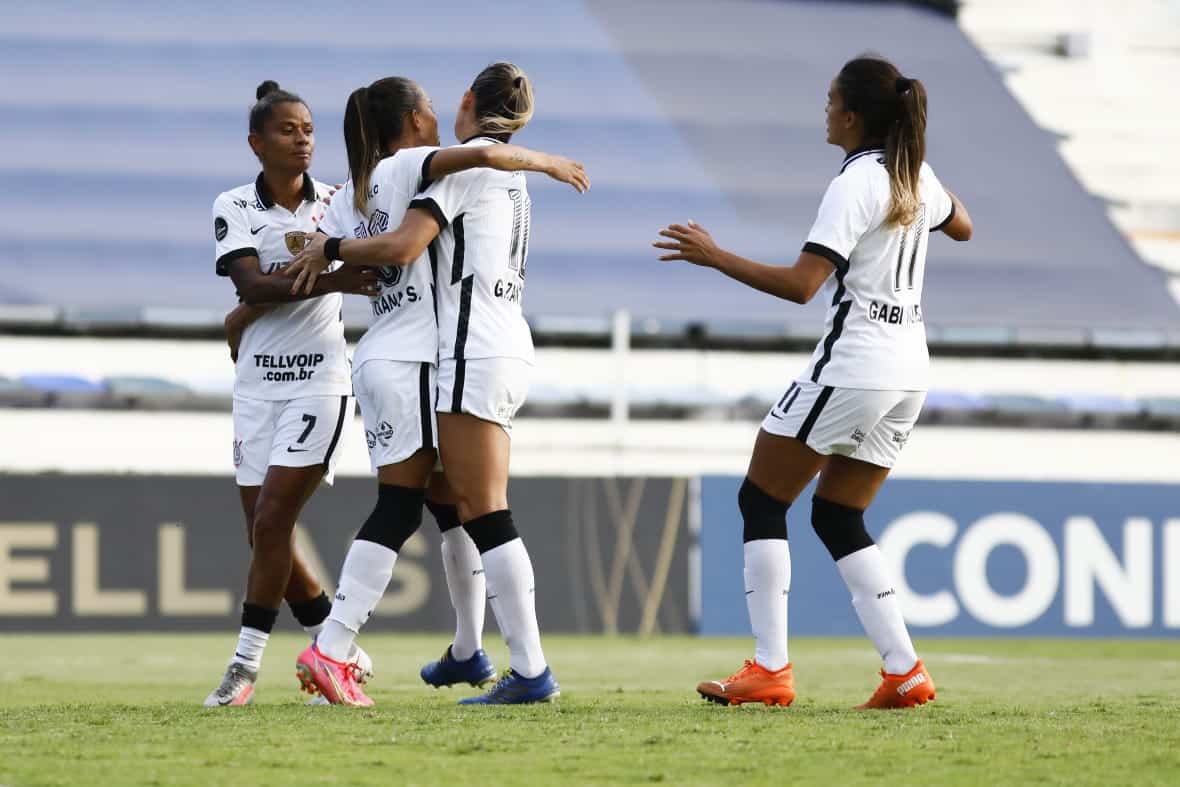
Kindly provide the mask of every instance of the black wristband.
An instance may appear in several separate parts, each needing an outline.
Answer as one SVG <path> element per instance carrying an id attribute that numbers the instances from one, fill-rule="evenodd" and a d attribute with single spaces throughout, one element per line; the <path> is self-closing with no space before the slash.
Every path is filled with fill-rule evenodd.
<path id="1" fill-rule="evenodd" d="M 340 246 L 343 238 L 339 237 L 332 237 L 327 240 L 324 247 L 324 252 L 325 256 L 328 260 L 333 262 L 341 259 L 340 254 Z"/>

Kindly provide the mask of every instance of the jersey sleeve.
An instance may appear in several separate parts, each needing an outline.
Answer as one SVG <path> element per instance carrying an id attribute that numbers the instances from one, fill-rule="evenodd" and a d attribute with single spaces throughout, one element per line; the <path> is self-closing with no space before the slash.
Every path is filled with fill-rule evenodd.
<path id="1" fill-rule="evenodd" d="M 247 219 L 244 211 L 229 194 L 222 194 L 215 200 L 213 208 L 213 224 L 215 243 L 215 272 L 221 276 L 229 276 L 230 265 L 234 260 L 248 256 L 258 256 L 259 252 L 254 244 L 254 238 L 250 233 Z"/>
<path id="2" fill-rule="evenodd" d="M 343 188 L 333 195 L 324 215 L 317 226 L 317 230 L 331 237 L 352 237 L 350 225 L 353 191 L 352 182 L 348 181 Z"/>
<path id="3" fill-rule="evenodd" d="M 435 147 L 418 147 L 400 150 L 395 157 L 393 170 L 390 174 L 393 182 L 391 185 L 397 189 L 405 199 L 411 199 L 421 191 L 429 187 L 432 182 L 429 177 L 430 162 L 439 149 Z"/>
<path id="4" fill-rule="evenodd" d="M 923 164 L 923 175 L 929 180 L 931 205 L 930 214 L 931 218 L 930 227 L 930 232 L 936 232 L 941 230 L 953 219 L 955 211 L 954 203 L 945 189 L 928 164 Z"/>
<path id="5" fill-rule="evenodd" d="M 863 234 L 869 230 L 873 218 L 868 185 L 852 177 L 840 176 L 831 182 L 821 202 L 816 220 L 808 234 L 803 250 L 827 258 L 841 274 L 847 271 L 849 257 Z"/>
<path id="6" fill-rule="evenodd" d="M 483 171 L 476 169 L 450 174 L 441 180 L 432 182 L 411 201 L 408 208 L 419 208 L 433 214 L 441 229 L 446 228 L 455 217 L 465 212 L 479 193 L 483 178 Z M 424 161 L 424 170 L 429 161 Z"/>

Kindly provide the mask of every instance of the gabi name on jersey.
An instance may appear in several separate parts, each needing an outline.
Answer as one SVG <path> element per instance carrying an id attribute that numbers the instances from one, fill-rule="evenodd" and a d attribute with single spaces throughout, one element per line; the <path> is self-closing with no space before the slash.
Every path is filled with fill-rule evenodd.
<path id="1" fill-rule="evenodd" d="M 874 300 L 870 303 L 868 314 L 869 320 L 888 325 L 911 325 L 924 323 L 920 304 L 914 304 L 906 306 L 885 304 Z"/>

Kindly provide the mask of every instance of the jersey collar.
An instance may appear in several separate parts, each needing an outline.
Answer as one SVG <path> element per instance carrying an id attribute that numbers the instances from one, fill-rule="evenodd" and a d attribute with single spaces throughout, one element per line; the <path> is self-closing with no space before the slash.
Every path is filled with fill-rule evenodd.
<path id="1" fill-rule="evenodd" d="M 463 140 L 461 144 L 466 144 L 475 140 L 480 140 L 480 139 L 495 143 L 499 143 L 503 144 L 505 141 L 486 134 L 480 133 Z"/>
<path id="2" fill-rule="evenodd" d="M 265 182 L 264 175 L 260 172 L 255 183 L 256 195 L 260 203 L 268 210 L 274 207 L 275 202 Z M 314 181 L 310 175 L 305 172 L 303 182 L 302 195 L 305 202 L 314 202 L 317 198 Z"/>
<path id="3" fill-rule="evenodd" d="M 851 151 L 845 158 L 840 171 L 842 173 L 846 170 L 851 163 L 862 158 L 875 153 L 884 153 L 883 149 L 878 147 L 866 146 Z"/>

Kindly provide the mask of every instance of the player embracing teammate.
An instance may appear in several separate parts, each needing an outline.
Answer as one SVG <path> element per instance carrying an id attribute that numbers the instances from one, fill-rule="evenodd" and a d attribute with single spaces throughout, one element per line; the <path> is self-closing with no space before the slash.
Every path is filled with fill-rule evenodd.
<path id="1" fill-rule="evenodd" d="M 360 212 L 324 228 L 341 234 L 314 238 L 286 272 L 297 275 L 292 293 L 314 292 L 320 273 L 339 260 L 346 267 L 381 266 L 386 285 L 420 279 L 432 286 L 437 309 L 437 371 L 417 363 L 409 369 L 358 360 L 357 384 L 368 429 L 380 445 L 383 407 L 400 421 L 393 434 L 408 424 L 413 439 L 396 455 L 373 449 L 380 484 L 377 508 L 350 551 L 324 640 L 300 656 L 300 671 L 334 702 L 368 704 L 351 671 L 330 649 L 342 654 L 389 582 L 396 550 L 420 520 L 426 482 L 433 462 L 429 431 L 436 416 L 438 447 L 446 477 L 445 496 L 456 501 L 453 514 L 438 500 L 430 507 L 446 530 L 450 518 L 467 534 L 451 549 L 462 549 L 469 539 L 479 554 L 466 557 L 468 575 L 482 563 L 487 596 L 510 650 L 510 668 L 488 692 L 464 703 L 513 704 L 545 701 L 557 695 L 559 688 L 543 656 L 535 611 L 532 563 L 515 527 L 506 499 L 511 422 L 527 395 L 533 357 L 531 335 L 521 309 L 530 227 L 530 202 L 523 172 L 478 168 L 447 175 L 431 166 L 445 156 L 508 160 L 508 170 L 538 169 L 583 191 L 588 183 L 579 164 L 504 146 L 533 116 L 533 93 L 528 77 L 512 63 L 496 63 L 481 71 L 461 100 L 455 127 L 461 146 L 441 151 L 403 150 L 376 167 L 369 190 L 356 191 L 366 168 L 353 166 L 354 192 L 353 208 Z M 441 659 L 423 669 L 422 678 L 435 685 L 479 681 L 491 666 L 475 641 L 459 642 L 460 633 Z M 478 605 L 481 616 L 485 598 L 451 590 L 460 619 L 463 605 Z M 385 361 L 395 344 L 417 334 L 403 331 L 382 341 Z M 367 144 L 391 152 L 384 134 L 374 125 Z M 377 209 L 401 225 L 382 233 L 386 217 L 370 227 Z M 399 390 L 414 405 L 397 411 Z"/>
<path id="2" fill-rule="evenodd" d="M 786 519 L 787 508 L 818 473 L 819 478 L 812 504 L 812 526 L 830 553 L 851 594 L 856 613 L 885 663 L 879 688 L 860 709 L 909 707 L 935 699 L 934 681 L 915 653 L 883 556 L 865 528 L 864 515 L 909 437 L 927 394 L 928 353 L 920 303 L 930 233 L 940 231 L 957 240 L 969 240 L 973 225 L 961 201 L 944 189 L 925 160 L 926 90 L 920 81 L 905 77 L 886 60 L 865 56 L 847 62 L 830 85 L 827 108 L 827 141 L 845 150 L 845 160 L 821 201 L 819 212 L 798 260 L 789 268 L 761 264 L 720 249 L 700 225 L 669 225 L 654 245 L 669 252 L 661 260 L 681 260 L 712 268 L 742 283 L 788 301 L 805 304 L 819 291 L 829 300 L 825 332 L 811 360 L 764 419 L 737 502 L 743 519 L 745 597 L 756 643 L 754 658 L 725 680 L 701 682 L 696 690 L 706 699 L 730 705 L 748 702 L 789 705 L 796 697 L 787 639 L 787 605 L 791 574 Z"/>

